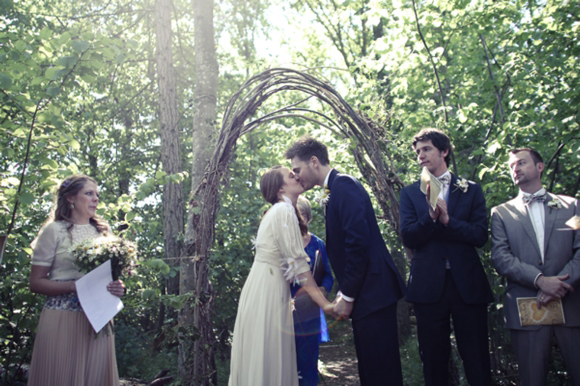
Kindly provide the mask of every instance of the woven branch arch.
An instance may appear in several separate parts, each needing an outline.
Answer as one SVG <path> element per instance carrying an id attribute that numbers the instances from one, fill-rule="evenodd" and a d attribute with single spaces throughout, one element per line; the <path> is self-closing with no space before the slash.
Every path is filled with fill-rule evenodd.
<path id="1" fill-rule="evenodd" d="M 393 165 L 386 162 L 387 157 L 380 148 L 380 144 L 383 140 L 383 128 L 355 111 L 330 84 L 304 72 L 285 68 L 274 68 L 256 75 L 246 81 L 231 99 L 226 107 L 221 129 L 215 147 L 214 155 L 210 160 L 203 179 L 193 193 L 192 205 L 201 205 L 201 212 L 194 225 L 196 250 L 204 256 L 213 242 L 213 232 L 219 199 L 218 190 L 222 179 L 227 172 L 231 156 L 238 138 L 266 122 L 289 117 L 298 117 L 315 123 L 330 130 L 344 138 L 355 139 L 357 146 L 353 149 L 356 162 L 377 199 L 385 217 L 395 231 L 399 231 L 398 201 L 396 193 L 404 185 L 396 173 Z M 284 91 L 296 91 L 305 93 L 308 97 L 298 102 L 246 122 L 269 97 Z M 320 112 L 298 106 L 313 96 L 328 105 L 334 111 L 335 119 Z M 318 117 L 313 118 L 305 113 Z"/>
<path id="2" fill-rule="evenodd" d="M 204 177 L 192 194 L 189 210 L 195 213 L 191 218 L 194 223 L 187 224 L 191 234 L 186 235 L 187 244 L 182 259 L 181 280 L 186 286 L 194 290 L 195 305 L 189 306 L 192 317 L 187 320 L 193 324 L 200 338 L 194 343 L 194 378 L 199 379 L 211 376 L 211 364 L 202 359 L 212 355 L 211 350 L 204 353 L 204 347 L 211 347 L 211 311 L 213 294 L 208 275 L 208 254 L 214 239 L 215 223 L 219 206 L 219 190 L 222 180 L 227 173 L 231 156 L 238 138 L 266 122 L 287 117 L 299 117 L 325 127 L 341 137 L 354 140 L 353 155 L 366 181 L 370 185 L 386 219 L 395 231 L 399 232 L 399 209 L 396 192 L 404 185 L 396 174 L 392 162 L 387 164 L 388 154 L 383 154 L 380 145 L 383 140 L 384 129 L 355 111 L 330 84 L 304 72 L 285 68 L 274 68 L 258 74 L 247 80 L 230 100 L 226 107 L 221 128 L 215 147 L 215 151 L 206 169 Z M 305 93 L 305 99 L 249 121 L 264 102 L 275 94 L 287 91 Z M 334 114 L 334 118 L 319 112 L 298 106 L 310 98 L 316 98 L 330 107 Z M 402 256 L 394 259 L 400 271 L 404 275 L 406 260 Z M 190 266 L 184 270 L 184 264 Z"/>

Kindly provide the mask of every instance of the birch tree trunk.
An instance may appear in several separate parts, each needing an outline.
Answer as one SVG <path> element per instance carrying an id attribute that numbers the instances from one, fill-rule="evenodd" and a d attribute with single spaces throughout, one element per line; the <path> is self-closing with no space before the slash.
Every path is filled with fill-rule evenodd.
<path id="1" fill-rule="evenodd" d="M 180 268 L 181 275 L 180 286 L 180 294 L 192 293 L 191 302 L 186 302 L 179 315 L 180 339 L 179 364 L 180 374 L 184 385 L 206 385 L 217 384 L 217 377 L 214 360 L 214 340 L 211 325 L 211 311 L 213 303 L 213 289 L 209 281 L 209 269 L 208 252 L 212 241 L 199 242 L 198 228 L 203 226 L 200 222 L 199 209 L 205 205 L 204 197 L 191 196 L 186 227 L 186 256 L 182 256 Z M 218 72 L 213 22 L 213 0 L 193 0 L 194 20 L 195 70 L 193 140 L 192 195 L 203 179 L 206 167 L 213 152 L 213 137 L 216 130 L 216 115 Z"/>
<path id="2" fill-rule="evenodd" d="M 155 0 L 156 55 L 157 75 L 159 94 L 159 105 L 161 148 L 161 156 L 163 171 L 168 175 L 181 173 L 180 134 L 175 75 L 172 55 L 171 0 Z M 164 184 L 163 197 L 163 221 L 164 253 L 165 257 L 174 258 L 181 256 L 182 246 L 177 236 L 184 231 L 184 207 L 182 183 L 169 180 Z M 179 294 L 179 276 L 167 280 L 168 294 Z M 179 259 L 173 259 L 168 261 L 170 265 L 178 265 Z M 163 319 L 164 307 L 160 308 L 160 319 Z"/>

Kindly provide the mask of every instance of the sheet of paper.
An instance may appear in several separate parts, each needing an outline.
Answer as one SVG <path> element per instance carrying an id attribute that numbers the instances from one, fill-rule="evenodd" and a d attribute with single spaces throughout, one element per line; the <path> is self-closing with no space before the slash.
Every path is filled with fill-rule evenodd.
<path id="1" fill-rule="evenodd" d="M 430 195 L 429 200 L 432 210 L 435 210 L 437 201 L 438 198 L 442 189 L 442 184 L 440 180 L 428 171 L 427 167 L 423 167 L 422 174 L 421 172 L 420 187 L 421 191 L 425 194 L 427 194 L 427 185 L 431 186 L 430 187 Z"/>
<path id="2" fill-rule="evenodd" d="M 120 298 L 110 293 L 107 289 L 107 285 L 112 281 L 111 266 L 111 261 L 110 259 L 76 281 L 77 294 L 81 305 L 89 321 L 96 333 L 97 333 L 124 307 Z"/>

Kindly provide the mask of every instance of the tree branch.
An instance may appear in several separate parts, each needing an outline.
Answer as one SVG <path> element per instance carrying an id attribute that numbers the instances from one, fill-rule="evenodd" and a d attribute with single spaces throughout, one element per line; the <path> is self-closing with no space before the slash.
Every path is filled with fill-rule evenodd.
<path id="1" fill-rule="evenodd" d="M 416 8 L 415 0 L 412 0 L 413 9 L 417 26 L 418 32 L 425 48 L 427 52 L 432 65 L 433 70 L 436 77 L 437 83 L 441 96 L 441 100 L 444 108 L 444 112 L 446 124 L 449 121 L 448 114 L 446 107 L 445 96 L 442 88 L 438 71 L 432 55 L 422 33 Z"/>

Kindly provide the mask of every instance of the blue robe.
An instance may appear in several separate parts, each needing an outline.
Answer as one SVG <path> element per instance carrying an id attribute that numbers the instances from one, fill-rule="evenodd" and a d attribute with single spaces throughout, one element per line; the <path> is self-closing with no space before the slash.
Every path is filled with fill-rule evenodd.
<path id="1" fill-rule="evenodd" d="M 301 290 L 301 286 L 297 285 L 291 285 L 291 294 L 295 300 L 294 325 L 298 370 L 301 378 L 299 382 L 301 386 L 316 385 L 318 382 L 318 373 L 317 366 L 320 340 L 325 342 L 329 340 L 323 311 L 311 299 L 305 290 Z M 312 234 L 311 239 L 305 250 L 310 258 L 310 267 L 312 272 L 314 270 L 316 259 L 320 259 L 320 264 L 317 264 L 317 270 L 322 269 L 322 272 L 313 272 L 317 285 L 325 287 L 327 292 L 330 293 L 334 282 L 329 263 L 324 242 L 319 238 Z"/>

